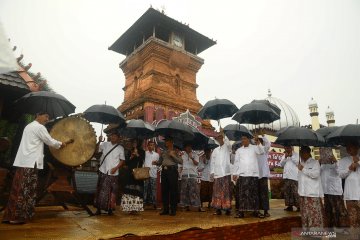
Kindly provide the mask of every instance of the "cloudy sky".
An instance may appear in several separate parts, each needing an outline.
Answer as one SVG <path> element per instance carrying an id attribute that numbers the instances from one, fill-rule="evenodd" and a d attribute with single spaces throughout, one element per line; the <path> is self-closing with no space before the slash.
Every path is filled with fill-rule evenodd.
<path id="1" fill-rule="evenodd" d="M 302 125 L 310 123 L 308 103 L 313 96 L 318 103 L 321 123 L 326 123 L 325 112 L 329 105 L 334 111 L 337 126 L 355 122 L 360 116 L 359 98 L 360 76 L 360 1 L 340 0 L 227 0 L 223 1 L 159 0 L 14 0 L 0 0 L 0 19 L 12 44 L 17 46 L 16 55 L 24 54 L 24 63 L 33 63 L 32 72 L 41 72 L 55 91 L 65 96 L 77 107 L 76 111 L 81 112 L 91 105 L 105 103 L 118 107 L 123 100 L 124 75 L 117 65 L 126 57 L 107 49 L 111 44 L 139 18 L 151 5 L 158 10 L 164 9 L 167 15 L 179 21 L 189 24 L 191 28 L 217 41 L 216 45 L 200 54 L 205 61 L 197 76 L 199 87 L 197 93 L 199 101 L 203 104 L 214 97 L 231 99 L 239 108 L 254 99 L 264 99 L 267 95 L 267 90 L 271 89 L 273 96 L 281 99 L 288 103 L 298 114 Z"/>

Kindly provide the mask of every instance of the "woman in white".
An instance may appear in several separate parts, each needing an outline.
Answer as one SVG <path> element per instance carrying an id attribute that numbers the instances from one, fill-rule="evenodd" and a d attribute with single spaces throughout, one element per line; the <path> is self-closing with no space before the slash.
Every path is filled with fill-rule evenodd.
<path id="1" fill-rule="evenodd" d="M 345 207 L 342 195 L 343 194 L 342 183 L 341 179 L 339 175 L 338 163 L 335 158 L 333 154 L 332 149 L 327 147 L 321 147 L 320 150 L 321 177 L 321 180 L 324 193 L 324 198 L 325 212 L 327 223 L 329 228 L 334 228 L 347 227 L 348 217 L 347 211 Z"/>
<path id="2" fill-rule="evenodd" d="M 198 173 L 197 167 L 199 163 L 199 157 L 194 151 L 193 153 L 191 144 L 186 143 L 182 157 L 183 162 L 180 166 L 181 170 L 181 182 L 180 201 L 180 205 L 188 210 L 191 208 L 196 209 L 199 211 L 202 211 L 201 207 L 200 198 L 200 187 L 197 181 Z"/>
<path id="3" fill-rule="evenodd" d="M 201 173 L 201 180 L 200 193 L 201 207 L 203 203 L 204 202 L 208 202 L 208 207 L 209 209 L 211 205 L 211 201 L 213 190 L 213 179 L 210 178 L 210 171 L 211 159 L 212 149 L 206 148 L 205 150 L 204 148 L 204 153 L 200 158 L 198 169 Z"/>
<path id="4" fill-rule="evenodd" d="M 349 216 L 349 223 L 353 233 L 356 229 L 359 233 L 360 221 L 360 177 L 359 144 L 356 142 L 347 144 L 346 149 L 350 156 L 343 158 L 339 161 L 339 172 L 341 178 L 345 179 L 344 198 L 348 212 Z"/>

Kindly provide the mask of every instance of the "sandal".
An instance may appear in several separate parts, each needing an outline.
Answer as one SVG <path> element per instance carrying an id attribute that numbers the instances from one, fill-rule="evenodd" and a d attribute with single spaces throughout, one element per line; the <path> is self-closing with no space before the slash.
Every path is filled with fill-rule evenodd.
<path id="1" fill-rule="evenodd" d="M 216 210 L 216 212 L 212 214 L 215 215 L 221 215 L 222 214 L 221 210 Z"/>
<path id="2" fill-rule="evenodd" d="M 262 213 L 258 212 L 254 212 L 253 215 L 254 217 L 261 218 L 265 218 L 265 217 Z"/>
<path id="3" fill-rule="evenodd" d="M 244 218 L 244 213 L 240 212 L 242 213 L 238 213 L 237 216 L 236 214 L 234 218 Z"/>

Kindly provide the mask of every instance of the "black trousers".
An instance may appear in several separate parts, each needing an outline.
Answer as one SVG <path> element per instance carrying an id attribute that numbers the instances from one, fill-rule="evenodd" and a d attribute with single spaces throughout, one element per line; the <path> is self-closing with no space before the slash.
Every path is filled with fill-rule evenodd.
<path id="1" fill-rule="evenodd" d="M 170 203 L 170 208 L 172 211 L 176 211 L 178 194 L 178 171 L 176 166 L 172 167 L 169 167 L 166 169 L 163 167 L 161 175 L 161 189 L 162 195 L 163 209 L 166 211 L 170 210 L 169 209 L 169 205 Z"/>

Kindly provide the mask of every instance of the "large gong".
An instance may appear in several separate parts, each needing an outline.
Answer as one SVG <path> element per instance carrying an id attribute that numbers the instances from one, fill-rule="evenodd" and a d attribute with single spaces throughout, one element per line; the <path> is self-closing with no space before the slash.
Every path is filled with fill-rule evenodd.
<path id="1" fill-rule="evenodd" d="M 96 136 L 95 132 L 93 128 L 89 122 L 83 118 L 76 116 L 72 116 L 60 120 L 56 123 L 55 123 L 50 132 L 50 135 L 55 139 L 60 141 L 65 142 L 69 141 L 70 139 L 74 140 L 73 143 L 68 144 L 65 148 L 61 149 L 57 149 L 50 147 L 50 151 L 55 158 L 62 163 L 69 166 L 77 166 L 82 164 L 89 160 L 93 155 L 95 151 L 96 145 Z"/>

